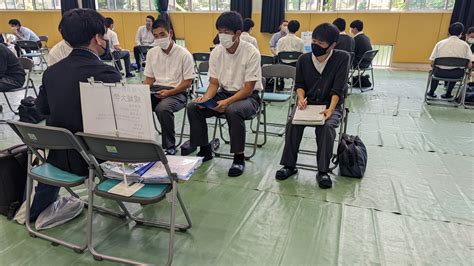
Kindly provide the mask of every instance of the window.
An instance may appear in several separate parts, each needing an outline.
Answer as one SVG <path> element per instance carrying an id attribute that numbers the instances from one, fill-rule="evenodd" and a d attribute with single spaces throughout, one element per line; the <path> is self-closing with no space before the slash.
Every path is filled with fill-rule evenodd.
<path id="1" fill-rule="evenodd" d="M 390 10 L 390 0 L 371 0 L 370 3 L 369 9 L 372 10 Z"/>
<path id="2" fill-rule="evenodd" d="M 192 0 L 192 10 L 195 11 L 210 11 L 210 1 L 208 0 Z"/>
<path id="3" fill-rule="evenodd" d="M 169 10 L 182 11 L 189 11 L 190 9 L 190 4 L 188 0 L 171 0 L 169 3 Z"/>
<path id="4" fill-rule="evenodd" d="M 99 10 L 138 10 L 138 0 L 96 0 L 96 5 Z"/>
<path id="5" fill-rule="evenodd" d="M 38 10 L 45 9 L 61 9 L 61 7 L 60 0 L 35 0 L 34 3 L 34 8 Z"/>
<path id="6" fill-rule="evenodd" d="M 217 1 L 217 9 L 212 9 L 214 10 L 225 11 L 229 11 L 230 9 L 230 0 L 214 0 Z"/>
<path id="7" fill-rule="evenodd" d="M 413 10 L 442 9 L 444 9 L 445 8 L 446 0 L 410 0 L 409 2 L 408 9 Z"/>
<path id="8" fill-rule="evenodd" d="M 23 0 L 0 0 L 0 9 L 25 9 L 24 3 Z"/>
<path id="9" fill-rule="evenodd" d="M 451 10 L 454 6 L 455 0 L 286 0 L 286 7 L 287 11 L 318 11 L 322 12 L 327 11 L 357 11 L 376 10 L 386 11 L 425 10 Z"/>
<path id="10" fill-rule="evenodd" d="M 354 10 L 355 8 L 355 0 L 338 0 L 336 3 L 336 10 Z"/>

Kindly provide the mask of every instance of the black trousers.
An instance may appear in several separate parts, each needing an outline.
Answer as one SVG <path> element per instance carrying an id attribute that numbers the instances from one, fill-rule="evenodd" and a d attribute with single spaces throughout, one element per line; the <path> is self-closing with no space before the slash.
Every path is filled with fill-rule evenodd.
<path id="1" fill-rule="evenodd" d="M 152 107 L 156 114 L 160 123 L 162 131 L 162 145 L 164 149 L 169 149 L 175 147 L 175 132 L 174 113 L 184 108 L 186 104 L 186 93 L 178 93 L 180 94 L 173 95 L 166 98 L 160 99 L 151 94 Z"/>
<path id="2" fill-rule="evenodd" d="M 230 104 L 225 110 L 224 114 L 229 125 L 231 153 L 239 153 L 244 152 L 246 135 L 246 129 L 245 120 L 256 114 L 259 106 L 260 98 L 257 91 L 254 91 L 250 97 Z M 190 140 L 192 146 L 204 146 L 209 144 L 208 129 L 206 118 L 222 115 L 223 114 L 208 108 L 199 109 L 196 102 L 190 102 L 187 107 L 189 123 L 190 123 Z M 217 101 L 224 100 L 235 94 L 221 89 L 217 93 L 213 99 Z"/>
<path id="3" fill-rule="evenodd" d="M 140 52 L 139 46 L 135 46 L 133 50 L 134 54 L 134 57 L 138 68 L 140 69 L 141 65 L 139 64 L 141 63 Z"/>
<path id="4" fill-rule="evenodd" d="M 442 78 L 448 78 L 452 79 L 461 78 L 464 74 L 464 70 L 459 68 L 453 69 L 445 69 L 435 68 L 433 71 L 433 75 Z M 431 82 L 431 87 L 429 93 L 430 94 L 434 94 L 439 84 L 439 80 L 434 80 L 434 78 Z M 447 82 L 447 90 L 446 95 L 451 95 L 453 88 L 454 90 L 455 82 Z"/>
<path id="5" fill-rule="evenodd" d="M 1 78 L 0 79 L 0 92 L 7 92 L 14 89 L 20 88 L 23 86 L 24 82 L 24 77 L 23 80 L 14 80 L 8 77 L 3 77 Z"/>
<path id="6" fill-rule="evenodd" d="M 315 126 L 315 130 L 317 147 L 317 153 L 316 158 L 318 171 L 328 173 L 331 159 L 333 155 L 334 142 L 336 137 L 336 129 L 339 125 L 342 118 L 342 111 L 336 108 L 330 118 L 326 120 L 324 125 L 319 126 Z M 281 165 L 289 167 L 295 167 L 297 162 L 298 152 L 306 125 L 295 125 L 291 124 L 292 118 L 288 122 L 286 127 L 285 144 L 280 163 Z"/>

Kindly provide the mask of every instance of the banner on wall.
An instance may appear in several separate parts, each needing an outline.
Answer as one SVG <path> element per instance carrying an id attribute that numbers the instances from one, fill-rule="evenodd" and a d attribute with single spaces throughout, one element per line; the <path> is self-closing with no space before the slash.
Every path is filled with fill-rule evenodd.
<path id="1" fill-rule="evenodd" d="M 311 52 L 312 34 L 313 33 L 309 31 L 307 32 L 301 32 L 301 39 L 303 40 L 304 44 L 305 53 Z"/>

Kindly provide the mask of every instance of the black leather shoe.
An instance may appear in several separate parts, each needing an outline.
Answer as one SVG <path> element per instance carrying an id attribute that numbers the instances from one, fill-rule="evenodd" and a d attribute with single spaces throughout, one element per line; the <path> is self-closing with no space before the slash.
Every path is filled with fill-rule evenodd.
<path id="1" fill-rule="evenodd" d="M 236 177 L 240 176 L 244 172 L 245 166 L 245 164 L 241 164 L 233 163 L 231 167 L 228 172 L 228 176 L 231 177 Z"/>
<path id="2" fill-rule="evenodd" d="M 444 94 L 440 96 L 442 97 L 441 98 L 445 99 L 449 99 L 455 97 L 450 94 Z"/>
<path id="3" fill-rule="evenodd" d="M 127 73 L 125 77 L 128 78 L 134 77 L 136 76 L 132 73 Z"/>
<path id="4" fill-rule="evenodd" d="M 431 98 L 437 98 L 437 95 L 433 93 L 427 93 L 427 96 Z"/>
<path id="5" fill-rule="evenodd" d="M 275 178 L 278 180 L 285 180 L 291 176 L 297 173 L 299 171 L 295 168 L 292 168 L 284 167 L 282 168 L 276 172 Z"/>
<path id="6" fill-rule="evenodd" d="M 168 148 L 170 149 L 166 149 L 165 152 L 166 155 L 175 155 L 177 152 L 178 151 L 174 148 Z"/>
<path id="7" fill-rule="evenodd" d="M 316 176 L 316 179 L 320 188 L 323 189 L 327 189 L 332 187 L 332 181 L 330 177 L 327 173 L 321 174 L 323 173 L 318 172 Z"/>
<path id="8" fill-rule="evenodd" d="M 209 161 L 209 160 L 213 159 L 212 151 L 208 153 L 206 153 L 201 150 L 195 155 L 199 157 L 204 157 L 203 160 L 203 162 Z"/>

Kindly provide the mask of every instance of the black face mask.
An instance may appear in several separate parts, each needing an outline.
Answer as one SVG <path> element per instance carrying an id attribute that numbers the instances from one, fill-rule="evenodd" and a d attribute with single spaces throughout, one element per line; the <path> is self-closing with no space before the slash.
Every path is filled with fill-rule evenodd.
<path id="1" fill-rule="evenodd" d="M 327 50 L 328 50 L 329 46 L 327 48 L 323 48 L 317 44 L 313 43 L 311 45 L 313 55 L 317 57 L 321 56 L 325 54 L 326 54 Z"/>
<path id="2" fill-rule="evenodd" d="M 103 53 L 99 54 L 99 57 L 103 58 L 101 59 L 107 58 L 110 53 L 110 49 L 109 42 L 108 40 L 102 39 L 106 42 L 106 46 L 104 48 L 103 46 L 99 44 L 99 45 L 104 51 Z"/>

